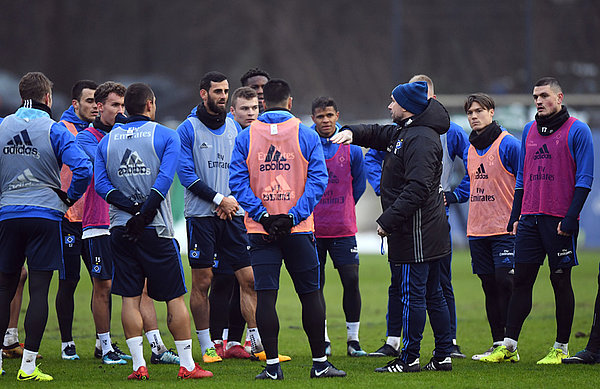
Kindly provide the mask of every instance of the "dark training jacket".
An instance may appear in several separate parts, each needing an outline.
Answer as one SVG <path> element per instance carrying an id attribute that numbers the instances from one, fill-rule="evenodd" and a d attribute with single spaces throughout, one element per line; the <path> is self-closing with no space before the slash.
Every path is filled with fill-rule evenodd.
<path id="1" fill-rule="evenodd" d="M 388 237 L 389 261 L 393 263 L 418 263 L 436 260 L 449 254 L 451 250 L 448 225 L 440 182 L 443 152 L 439 136 L 448 131 L 450 124 L 449 116 L 445 108 L 436 99 L 430 99 L 427 107 L 423 112 L 408 119 L 401 125 L 354 125 L 345 127 L 353 132 L 353 143 L 362 146 L 387 151 L 384 161 L 381 183 L 381 200 L 383 213 L 376 221 L 385 231 L 392 234 Z"/>

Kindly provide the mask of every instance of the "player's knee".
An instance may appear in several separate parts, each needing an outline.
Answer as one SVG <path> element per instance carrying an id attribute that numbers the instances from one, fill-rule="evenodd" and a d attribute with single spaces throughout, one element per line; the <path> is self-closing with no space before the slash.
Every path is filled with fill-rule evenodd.
<path id="1" fill-rule="evenodd" d="M 95 296 L 101 297 L 102 299 L 106 299 L 110 296 L 111 288 L 111 284 L 112 284 L 111 280 L 98 280 L 98 281 L 94 283 L 93 287 L 94 295 Z"/>
<path id="2" fill-rule="evenodd" d="M 550 272 L 550 279 L 552 284 L 555 289 L 563 290 L 571 287 L 571 278 L 570 269 L 556 269 Z"/>

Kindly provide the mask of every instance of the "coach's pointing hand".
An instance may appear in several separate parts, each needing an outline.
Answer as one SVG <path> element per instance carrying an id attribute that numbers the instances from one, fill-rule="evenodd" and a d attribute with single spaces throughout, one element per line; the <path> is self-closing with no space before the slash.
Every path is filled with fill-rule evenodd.
<path id="1" fill-rule="evenodd" d="M 330 139 L 332 143 L 341 144 L 351 144 L 353 139 L 353 135 L 352 131 L 348 130 L 344 130 L 339 132 L 330 138 Z"/>

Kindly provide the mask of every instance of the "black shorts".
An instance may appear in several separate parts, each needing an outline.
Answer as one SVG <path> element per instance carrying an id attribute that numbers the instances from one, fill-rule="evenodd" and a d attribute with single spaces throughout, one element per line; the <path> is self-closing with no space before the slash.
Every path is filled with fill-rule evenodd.
<path id="1" fill-rule="evenodd" d="M 469 245 L 470 249 L 473 274 L 494 274 L 496 268 L 514 268 L 514 236 L 506 234 L 504 235 L 499 235 L 474 239 L 469 239 Z"/>
<path id="2" fill-rule="evenodd" d="M 78 281 L 80 278 L 80 263 L 83 257 L 85 264 L 89 263 L 89 257 L 84 247 L 82 239 L 82 222 L 72 222 L 63 217 L 62 224 L 62 237 L 64 264 L 64 271 L 60 271 L 60 280 L 67 280 Z"/>
<path id="3" fill-rule="evenodd" d="M 126 227 L 116 227 L 111 230 L 111 249 L 114 255 L 114 274 L 112 286 L 112 293 L 125 297 L 134 297 L 142 295 L 145 279 L 147 278 L 149 298 L 159 301 L 168 301 L 183 295 L 187 292 L 178 244 L 175 239 L 159 238 L 154 228 L 146 228 L 139 240 L 135 243 L 123 236 L 126 231 Z"/>
<path id="4" fill-rule="evenodd" d="M 278 290 L 281 264 L 283 260 L 294 284 L 297 294 L 305 294 L 318 290 L 320 286 L 319 279 L 320 268 L 315 245 L 314 234 L 294 234 L 272 241 L 268 235 L 260 234 L 249 234 L 250 246 L 250 254 L 254 276 L 255 290 Z"/>
<path id="5" fill-rule="evenodd" d="M 1 244 L 0 255 L 0 272 L 7 273 L 13 273 L 20 272 L 26 257 L 29 270 L 50 271 L 63 270 L 63 259 L 61 239 L 61 222 L 42 218 L 15 218 L 0 221 L 0 240 Z"/>
<path id="6" fill-rule="evenodd" d="M 359 258 L 356 240 L 356 236 L 347 236 L 349 237 L 325 238 L 317 238 L 316 242 L 319 259 L 322 265 L 324 265 L 327 257 L 328 252 L 336 269 L 337 269 L 345 265 L 359 265 Z"/>
<path id="7" fill-rule="evenodd" d="M 91 277 L 102 280 L 111 280 L 114 274 L 113 257 L 110 235 L 102 235 L 89 238 L 83 240 L 84 248 L 91 261 L 90 271 Z"/>
<path id="8" fill-rule="evenodd" d="M 576 253 L 578 231 L 571 236 L 562 236 L 557 234 L 557 225 L 563 218 L 546 215 L 523 215 L 518 224 L 515 242 L 515 263 L 533 263 L 542 265 L 547 254 L 550 269 L 554 270 L 562 268 L 569 268 L 578 265 Z"/>
<path id="9" fill-rule="evenodd" d="M 186 224 L 188 236 L 188 258 L 191 268 L 208 268 L 214 266 L 215 260 L 219 260 L 219 265 L 226 263 L 235 271 L 245 267 L 250 266 L 249 245 L 248 238 L 242 216 L 234 216 L 232 221 L 221 220 L 218 216 L 210 217 L 188 218 Z"/>

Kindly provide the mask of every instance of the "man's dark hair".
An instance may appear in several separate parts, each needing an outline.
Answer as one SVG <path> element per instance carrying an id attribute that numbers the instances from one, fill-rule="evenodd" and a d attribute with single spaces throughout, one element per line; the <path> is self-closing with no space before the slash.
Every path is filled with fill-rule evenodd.
<path id="1" fill-rule="evenodd" d="M 28 72 L 20 79 L 19 86 L 19 92 L 22 100 L 33 100 L 38 102 L 42 102 L 47 93 L 52 93 L 53 84 L 42 72 Z"/>
<path id="2" fill-rule="evenodd" d="M 267 108 L 276 107 L 285 107 L 287 101 L 291 95 L 291 89 L 288 83 L 281 79 L 270 79 L 265 85 L 263 89 L 264 97 L 264 101 Z"/>
<path id="3" fill-rule="evenodd" d="M 318 109 L 324 110 L 328 107 L 333 107 L 336 112 L 338 111 L 337 105 L 333 99 L 334 98 L 322 96 L 317 98 L 312 102 L 312 106 L 311 111 L 313 115 L 315 114 L 315 110 Z"/>
<path id="4" fill-rule="evenodd" d="M 247 86 L 248 84 L 247 82 L 249 78 L 251 78 L 257 76 L 263 76 L 267 78 L 267 81 L 271 79 L 270 75 L 265 71 L 258 68 L 253 68 L 244 73 L 240 79 L 241 85 L 243 86 Z"/>
<path id="5" fill-rule="evenodd" d="M 562 89 L 557 79 L 552 77 L 544 77 L 540 79 L 535 83 L 534 87 L 544 86 L 548 85 L 552 89 L 559 92 L 562 92 Z"/>
<path id="6" fill-rule="evenodd" d="M 80 101 L 82 94 L 83 89 L 89 89 L 94 90 L 98 87 L 97 83 L 91 80 L 79 80 L 73 85 L 72 90 L 71 97 L 72 95 L 72 100 L 75 100 Z"/>
<path id="7" fill-rule="evenodd" d="M 200 87 L 201 91 L 202 89 L 208 92 L 210 90 L 211 82 L 221 82 L 228 79 L 227 78 L 223 73 L 221 73 L 216 71 L 213 71 L 206 73 L 202 78 L 200 82 Z"/>
<path id="8" fill-rule="evenodd" d="M 127 89 L 123 84 L 112 81 L 107 81 L 98 86 L 94 94 L 94 99 L 96 103 L 100 103 L 104 104 L 106 100 L 110 93 L 114 93 L 120 97 L 124 97 Z"/>
<path id="9" fill-rule="evenodd" d="M 139 115 L 143 114 L 145 110 L 146 102 L 154 99 L 154 94 L 150 86 L 144 83 L 134 83 L 129 86 L 126 91 L 124 101 L 126 109 L 129 115 Z"/>
<path id="10" fill-rule="evenodd" d="M 234 107 L 236 103 L 239 98 L 241 98 L 247 100 L 254 99 L 252 98 L 257 98 L 257 92 L 253 89 L 249 87 L 240 87 L 233 92 L 231 103 Z"/>
<path id="11" fill-rule="evenodd" d="M 469 110 L 474 102 L 476 102 L 480 105 L 486 110 L 495 109 L 495 103 L 493 99 L 489 95 L 482 93 L 475 93 L 468 96 L 464 104 L 465 114 Z"/>

